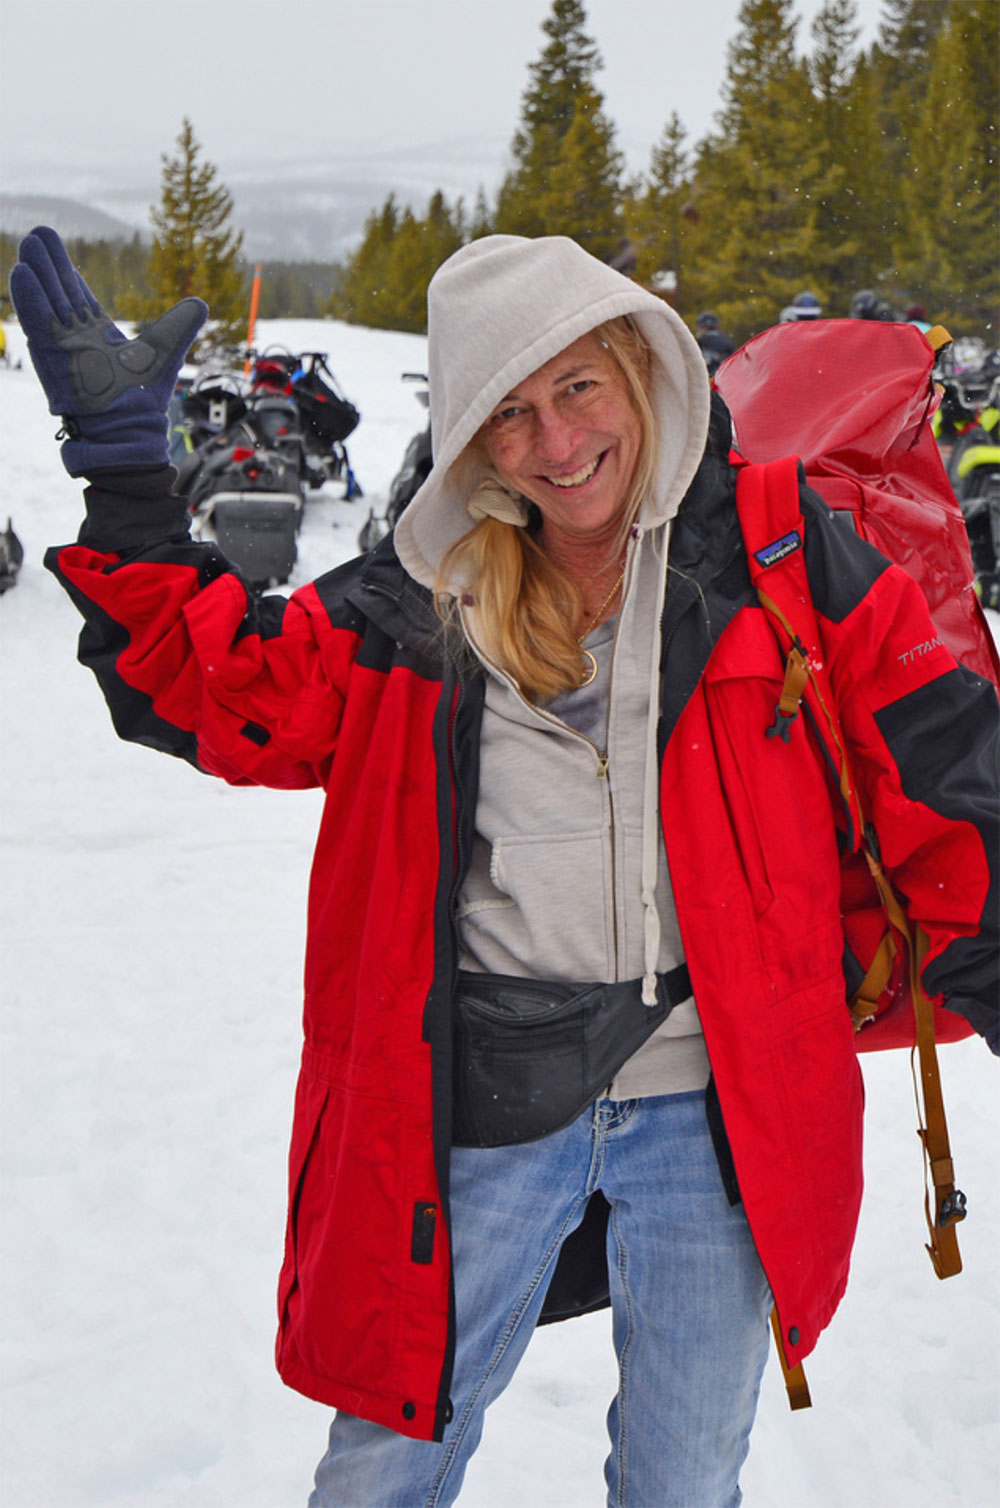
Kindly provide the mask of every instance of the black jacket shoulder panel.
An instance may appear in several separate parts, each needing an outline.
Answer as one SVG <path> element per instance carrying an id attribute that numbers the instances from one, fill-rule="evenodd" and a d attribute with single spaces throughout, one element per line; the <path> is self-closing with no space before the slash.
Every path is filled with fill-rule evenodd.
<path id="1" fill-rule="evenodd" d="M 713 648 L 738 611 L 755 601 L 735 499 L 736 469 L 729 464 L 727 452 L 728 422 L 720 416 L 700 467 L 672 525 L 668 561 L 668 582 L 662 626 L 660 747 L 662 751 L 700 679 Z"/>
<path id="2" fill-rule="evenodd" d="M 997 692 L 992 684 L 960 665 L 876 712 L 874 717 L 900 772 L 902 790 L 907 797 L 956 822 L 973 822 L 981 836 L 990 878 L 979 931 L 971 936 L 958 938 L 926 968 L 925 983 L 930 993 L 945 992 L 949 1006 L 967 1017 L 998 1052 L 1000 930 L 1000 819 L 996 799 L 999 742 Z"/>
<path id="3" fill-rule="evenodd" d="M 880 575 L 888 568 L 890 560 L 857 533 L 853 526 L 853 516 L 843 511 L 831 510 L 823 498 L 804 484 L 800 489 L 800 500 L 805 527 L 804 550 L 806 566 L 814 603 L 818 611 L 831 622 L 842 622 L 864 599 Z"/>
<path id="4" fill-rule="evenodd" d="M 356 662 L 386 672 L 395 665 L 404 665 L 426 678 L 441 681 L 448 660 L 460 662 L 459 638 L 444 625 L 435 610 L 431 592 L 413 580 L 399 561 L 391 533 L 367 554 L 350 560 L 312 583 L 332 625 L 358 634 L 362 641 Z"/>
<path id="5" fill-rule="evenodd" d="M 365 615 L 350 599 L 357 590 L 366 558 L 362 556 L 350 560 L 317 577 L 311 584 L 322 605 L 332 626 L 361 632 Z"/>

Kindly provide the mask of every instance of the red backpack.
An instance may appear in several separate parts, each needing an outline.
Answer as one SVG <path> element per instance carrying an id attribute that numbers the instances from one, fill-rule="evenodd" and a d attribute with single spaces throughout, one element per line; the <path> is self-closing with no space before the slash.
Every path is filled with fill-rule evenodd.
<path id="1" fill-rule="evenodd" d="M 850 1002 L 859 1051 L 914 1045 L 919 1055 L 923 1108 L 920 1132 L 935 1200 L 926 1199 L 931 1259 L 940 1278 L 962 1270 L 954 1226 L 964 1217 L 964 1197 L 954 1184 L 934 1041 L 958 1040 L 973 1030 L 962 1018 L 928 1001 L 918 976 L 926 941 L 911 924 L 882 867 L 858 800 L 829 679 L 810 651 L 819 641 L 802 551 L 782 552 L 775 543 L 802 530 L 798 491 L 798 463 L 803 465 L 807 482 L 833 509 L 850 511 L 857 532 L 913 576 L 925 593 L 937 633 L 957 660 L 999 685 L 1000 662 L 973 585 L 974 575 L 964 519 L 946 476 L 929 423 L 937 398 L 931 375 L 937 351 L 950 337 L 939 327 L 926 336 L 913 325 L 845 320 L 779 324 L 752 340 L 721 365 L 715 384 L 733 416 L 738 465 L 737 503 L 754 586 L 786 656 L 786 674 L 777 714 L 790 721 L 804 701 L 837 775 L 857 842 L 842 862 L 842 907 L 846 940 L 868 973 Z"/>
<path id="2" fill-rule="evenodd" d="M 978 674 L 1000 684 L 1000 662 L 974 587 L 974 574 L 964 518 L 946 474 L 929 422 L 939 400 L 931 376 L 938 352 L 951 338 L 940 325 L 926 335 L 910 324 L 850 320 L 779 324 L 751 340 L 722 365 L 714 383 L 733 415 L 738 453 L 750 462 L 769 462 L 793 455 L 802 461 L 808 482 L 833 509 L 851 511 L 857 532 L 912 575 L 924 591 L 936 628 L 955 658 Z"/>

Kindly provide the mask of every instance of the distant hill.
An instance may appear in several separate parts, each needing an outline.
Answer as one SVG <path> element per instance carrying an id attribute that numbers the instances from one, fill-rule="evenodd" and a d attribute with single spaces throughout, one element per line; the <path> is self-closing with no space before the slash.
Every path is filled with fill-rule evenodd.
<path id="1" fill-rule="evenodd" d="M 333 262 L 348 254 L 372 208 L 379 207 L 391 188 L 379 183 L 300 182 L 263 177 L 230 185 L 234 198 L 234 226 L 243 231 L 248 260 L 313 261 Z M 0 193 L 0 231 L 19 237 L 40 223 L 54 226 L 65 239 L 128 241 L 138 232 L 145 241 L 151 238 L 148 208 L 136 194 L 108 194 L 108 200 L 123 199 L 122 214 L 116 215 L 79 200 L 55 195 Z M 418 189 L 413 199 L 422 205 L 428 194 Z"/>
<path id="2" fill-rule="evenodd" d="M 441 188 L 452 202 L 463 195 L 469 209 L 481 184 L 490 196 L 495 192 L 504 153 L 502 142 L 470 136 L 445 142 L 415 143 L 408 147 L 283 162 L 238 162 L 220 176 L 234 197 L 234 227 L 243 230 L 247 260 L 334 261 L 349 255 L 361 234 L 366 215 L 381 207 L 390 192 L 421 215 L 434 189 Z M 40 222 L 52 224 L 63 236 L 130 240 L 137 230 L 146 239 L 150 234 L 149 209 L 159 198 L 158 180 L 130 164 L 116 169 L 115 177 L 95 167 L 73 181 L 71 195 L 16 192 L 31 181 L 23 171 L 13 178 L 9 167 L 4 176 L 13 190 L 0 194 L 0 229 L 18 236 Z M 71 190 L 49 169 L 46 184 Z"/>
<path id="3" fill-rule="evenodd" d="M 371 209 L 380 207 L 392 187 L 380 183 L 302 182 L 263 178 L 230 184 L 234 199 L 234 226 L 243 231 L 247 260 L 312 261 L 333 262 L 349 254 Z M 145 241 L 152 237 L 147 205 L 144 209 L 138 197 L 129 195 L 120 215 L 112 214 L 76 199 L 61 196 L 0 193 L 0 230 L 18 238 L 40 223 L 53 226 L 64 239 L 128 241 L 138 232 Z M 421 212 L 429 193 L 419 188 L 412 196 L 415 210 Z"/>
<path id="4" fill-rule="evenodd" d="M 149 239 L 149 228 L 126 222 L 100 209 L 74 199 L 52 195 L 13 194 L 3 193 L 0 197 L 0 230 L 15 236 L 21 236 L 40 224 L 50 224 L 57 228 L 64 238 L 102 239 L 111 241 L 131 240 L 138 230 L 143 239 Z"/>

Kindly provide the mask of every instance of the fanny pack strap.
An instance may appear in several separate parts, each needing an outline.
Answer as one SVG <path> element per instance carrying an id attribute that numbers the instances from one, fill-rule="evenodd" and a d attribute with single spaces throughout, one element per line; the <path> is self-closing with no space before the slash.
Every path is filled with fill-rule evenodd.
<path id="1" fill-rule="evenodd" d="M 461 970 L 458 976 L 460 986 L 479 987 L 500 986 L 508 996 L 516 996 L 519 984 L 533 992 L 540 987 L 547 989 L 567 1000 L 584 996 L 593 992 L 600 992 L 611 1005 L 632 995 L 643 981 L 634 979 L 603 984 L 588 982 L 544 982 L 531 979 Z M 656 1002 L 649 1010 L 665 1007 L 670 1011 L 693 994 L 688 965 L 684 962 L 673 969 L 656 975 Z"/>
<path id="2" fill-rule="evenodd" d="M 657 997 L 658 1003 L 668 1005 L 671 1009 L 691 996 L 693 992 L 688 967 L 686 962 L 665 973 L 658 973 L 656 977 Z"/>
<path id="3" fill-rule="evenodd" d="M 604 1092 L 622 1066 L 692 992 L 688 967 L 684 964 L 656 976 L 655 998 L 647 1006 L 642 999 L 643 979 L 607 983 L 550 981 L 461 970 L 458 977 L 453 1022 L 453 1144 L 460 1146 L 499 1146 L 537 1139 L 568 1125 L 595 1097 Z"/>

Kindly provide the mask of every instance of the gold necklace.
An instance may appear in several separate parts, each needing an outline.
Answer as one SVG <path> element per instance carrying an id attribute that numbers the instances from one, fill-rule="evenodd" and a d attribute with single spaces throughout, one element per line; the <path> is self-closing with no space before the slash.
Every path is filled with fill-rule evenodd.
<path id="1" fill-rule="evenodd" d="M 624 580 L 625 568 L 623 564 L 622 570 L 613 587 L 578 639 L 585 665 L 579 685 L 583 688 L 592 683 L 598 674 L 597 660 L 593 653 L 583 647 L 583 642 L 593 630 L 620 589 Z"/>

